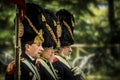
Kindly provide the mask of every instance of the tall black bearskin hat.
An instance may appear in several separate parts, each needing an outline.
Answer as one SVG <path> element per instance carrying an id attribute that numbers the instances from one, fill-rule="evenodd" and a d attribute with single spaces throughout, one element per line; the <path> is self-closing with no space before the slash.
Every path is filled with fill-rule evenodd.
<path id="1" fill-rule="evenodd" d="M 57 44 L 56 30 L 58 29 L 56 29 L 57 23 L 56 24 L 57 18 L 54 12 L 50 10 L 46 9 L 45 8 L 46 17 L 45 15 L 46 19 L 45 24 L 46 26 L 44 30 L 43 29 L 44 33 L 43 35 L 44 39 L 43 47 L 52 47 L 56 48 Z"/>
<path id="2" fill-rule="evenodd" d="M 60 23 L 61 28 L 62 28 L 60 40 L 61 47 L 72 45 L 74 42 L 73 34 L 74 24 L 75 23 L 73 15 L 68 11 L 64 9 L 59 10 L 57 13 L 56 11 L 56 16 L 57 16 Z"/>
<path id="3" fill-rule="evenodd" d="M 33 43 L 38 43 L 42 44 L 44 40 L 42 32 L 41 28 L 42 30 L 45 26 L 43 21 L 44 21 L 43 17 L 45 13 L 44 14 L 44 9 L 38 5 L 31 3 L 27 3 L 26 6 L 26 15 L 24 16 L 24 20 L 22 22 L 24 27 L 23 32 L 24 30 L 23 36 L 21 38 L 21 42 L 23 47 L 26 43 L 32 44 Z"/>

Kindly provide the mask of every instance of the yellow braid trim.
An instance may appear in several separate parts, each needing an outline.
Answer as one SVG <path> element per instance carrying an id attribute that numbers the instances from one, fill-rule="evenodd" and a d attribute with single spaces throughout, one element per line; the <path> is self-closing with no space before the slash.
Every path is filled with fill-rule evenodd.
<path id="1" fill-rule="evenodd" d="M 56 43 L 57 45 L 57 39 L 53 31 L 50 26 L 46 23 L 46 26 L 51 35 L 53 39 Z"/>
<path id="2" fill-rule="evenodd" d="M 67 21 L 66 23 L 63 19 L 64 26 L 65 25 L 69 32 L 72 38 L 73 39 L 74 39 L 73 36 L 73 34 L 70 27 L 67 23 Z"/>

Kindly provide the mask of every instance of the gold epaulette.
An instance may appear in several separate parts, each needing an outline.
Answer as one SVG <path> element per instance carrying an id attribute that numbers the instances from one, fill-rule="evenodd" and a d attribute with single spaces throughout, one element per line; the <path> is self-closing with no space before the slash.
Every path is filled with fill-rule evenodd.
<path id="1" fill-rule="evenodd" d="M 7 74 L 14 74 L 15 70 L 15 61 L 11 61 L 13 62 L 9 63 L 6 70 Z"/>
<path id="2" fill-rule="evenodd" d="M 15 63 L 16 65 L 15 60 L 13 60 L 13 61 L 9 63 L 6 70 L 7 74 L 14 74 L 15 70 Z M 25 60 L 25 58 L 20 58 L 20 62 L 21 61 Z"/>

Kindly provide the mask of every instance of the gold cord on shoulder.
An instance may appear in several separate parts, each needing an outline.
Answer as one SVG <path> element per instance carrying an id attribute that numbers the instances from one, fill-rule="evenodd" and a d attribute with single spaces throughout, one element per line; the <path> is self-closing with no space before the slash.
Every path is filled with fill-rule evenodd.
<path id="1" fill-rule="evenodd" d="M 73 38 L 74 40 L 73 35 L 72 31 L 70 27 L 67 23 L 67 21 L 66 23 L 63 19 L 64 26 L 65 25 L 69 32 L 72 38 L 72 40 Z"/>

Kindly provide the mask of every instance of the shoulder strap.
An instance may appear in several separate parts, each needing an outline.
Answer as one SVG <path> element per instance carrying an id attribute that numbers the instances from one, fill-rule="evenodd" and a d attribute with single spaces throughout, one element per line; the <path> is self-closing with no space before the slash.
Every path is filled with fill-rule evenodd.
<path id="1" fill-rule="evenodd" d="M 21 62 L 25 63 L 28 67 L 35 75 L 34 75 L 32 80 L 36 80 L 36 79 L 40 80 L 40 76 L 36 67 L 36 66 L 33 65 L 33 64 L 26 60 L 25 60 Z"/>
<path id="2" fill-rule="evenodd" d="M 71 67 L 67 61 L 63 58 L 59 56 L 55 55 L 59 60 L 61 62 L 64 64 L 69 68 L 71 68 Z"/>
<path id="3" fill-rule="evenodd" d="M 48 65 L 41 59 L 38 59 L 38 61 L 40 61 L 43 67 L 50 73 L 52 77 L 56 80 L 55 76 Z"/>

